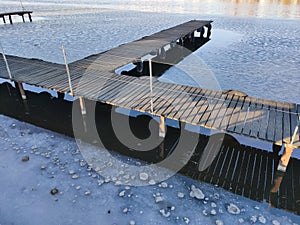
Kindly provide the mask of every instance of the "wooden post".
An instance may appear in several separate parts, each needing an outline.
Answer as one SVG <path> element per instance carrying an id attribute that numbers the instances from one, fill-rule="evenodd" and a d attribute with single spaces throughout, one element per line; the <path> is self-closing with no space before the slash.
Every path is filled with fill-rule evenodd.
<path id="1" fill-rule="evenodd" d="M 153 98 L 152 100 L 153 94 L 152 79 L 152 63 L 150 58 L 149 61 L 149 66 L 150 80 L 150 96 L 151 100 L 150 98 L 151 109 L 151 113 L 153 113 Z"/>
<path id="2" fill-rule="evenodd" d="M 74 96 L 74 94 L 72 86 L 70 73 L 67 61 L 67 58 L 64 46 L 62 44 L 62 49 L 65 63 L 66 69 L 67 74 L 68 78 L 69 87 L 71 95 Z"/>
<path id="3" fill-rule="evenodd" d="M 5 16 L 2 17 L 3 19 L 4 24 L 6 24 Z"/>
<path id="4" fill-rule="evenodd" d="M 0 45 L 2 52 L 3 59 L 6 65 L 6 68 L 10 79 L 12 80 L 13 79 L 12 76 L 8 63 L 5 55 L 4 50 L 1 44 Z"/>
<path id="5" fill-rule="evenodd" d="M 285 147 L 283 155 L 282 155 L 277 168 L 278 171 L 286 172 L 286 171 L 289 161 L 294 149 L 295 149 L 295 146 L 293 146 L 294 141 L 296 137 L 297 134 L 298 136 L 298 126 L 295 127 L 294 133 L 290 144 L 285 144 Z"/>
<path id="6" fill-rule="evenodd" d="M 165 138 L 166 134 L 166 130 L 165 119 L 163 116 L 160 116 L 159 132 L 159 137 L 164 138 Z"/>
<path id="7" fill-rule="evenodd" d="M 82 115 L 86 115 L 86 109 L 85 102 L 82 96 L 79 97 L 81 111 Z"/>
<path id="8" fill-rule="evenodd" d="M 31 13 L 28 13 L 29 21 L 32 22 Z"/>
<path id="9" fill-rule="evenodd" d="M 9 15 L 10 24 L 13 24 L 11 15 Z"/>
<path id="10" fill-rule="evenodd" d="M 24 100 L 28 99 L 27 98 L 25 92 L 23 88 L 23 86 L 21 82 L 16 82 L 22 98 Z"/>
<path id="11" fill-rule="evenodd" d="M 21 14 L 23 22 L 24 23 L 25 23 L 24 14 Z"/>

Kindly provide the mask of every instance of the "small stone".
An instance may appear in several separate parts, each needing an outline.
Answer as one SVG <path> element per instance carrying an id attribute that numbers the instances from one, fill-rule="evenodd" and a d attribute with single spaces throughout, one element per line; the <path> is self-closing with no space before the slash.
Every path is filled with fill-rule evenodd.
<path id="1" fill-rule="evenodd" d="M 207 216 L 208 214 L 208 213 L 205 209 L 202 211 L 203 215 Z"/>
<path id="2" fill-rule="evenodd" d="M 231 214 L 238 215 L 236 214 L 240 214 L 241 210 L 235 205 L 233 204 L 229 204 L 227 207 L 227 211 Z"/>
<path id="3" fill-rule="evenodd" d="M 75 174 L 72 176 L 72 179 L 78 179 L 79 177 L 79 175 Z"/>
<path id="4" fill-rule="evenodd" d="M 257 217 L 255 216 L 251 216 L 250 221 L 251 224 L 255 223 L 257 221 Z"/>
<path id="5" fill-rule="evenodd" d="M 189 224 L 190 223 L 190 219 L 188 217 L 184 217 L 183 219 L 186 224 Z"/>
<path id="6" fill-rule="evenodd" d="M 46 168 L 46 166 L 45 165 L 41 165 L 40 168 L 41 170 L 45 170 Z"/>
<path id="7" fill-rule="evenodd" d="M 55 195 L 59 192 L 57 188 L 54 188 L 49 192 L 53 195 Z"/>
<path id="8" fill-rule="evenodd" d="M 155 202 L 158 203 L 163 201 L 163 200 L 162 196 L 156 196 L 155 198 Z"/>
<path id="9" fill-rule="evenodd" d="M 216 225 L 224 225 L 223 221 L 219 220 L 216 220 Z"/>
<path id="10" fill-rule="evenodd" d="M 175 206 L 171 206 L 170 210 L 171 208 L 171 211 L 173 211 L 175 210 Z"/>
<path id="11" fill-rule="evenodd" d="M 244 219 L 243 218 L 239 218 L 238 222 L 239 220 L 239 223 L 244 223 Z"/>
<path id="12" fill-rule="evenodd" d="M 260 223 L 265 224 L 266 222 L 266 218 L 262 215 L 260 215 L 258 219 Z"/>
<path id="13" fill-rule="evenodd" d="M 254 209 L 258 210 L 261 209 L 257 206 L 255 206 Z"/>
<path id="14" fill-rule="evenodd" d="M 25 156 L 22 158 L 22 162 L 26 162 L 29 161 L 29 156 Z"/>
<path id="15" fill-rule="evenodd" d="M 165 182 L 163 182 L 159 185 L 163 188 L 167 188 L 168 186 L 169 185 Z"/>
<path id="16" fill-rule="evenodd" d="M 180 192 L 178 192 L 177 197 L 180 198 L 184 198 L 185 197 L 184 193 Z"/>
<path id="17" fill-rule="evenodd" d="M 216 215 L 217 213 L 215 209 L 212 209 L 210 213 L 212 215 Z"/>
<path id="18" fill-rule="evenodd" d="M 135 221 L 133 220 L 131 220 L 129 224 L 131 225 L 135 225 Z"/>
<path id="19" fill-rule="evenodd" d="M 123 213 L 127 213 L 129 211 L 128 208 L 124 208 L 123 211 Z"/>
<path id="20" fill-rule="evenodd" d="M 139 174 L 140 181 L 141 180 L 146 181 L 148 179 L 149 175 L 147 173 L 143 172 Z"/>
<path id="21" fill-rule="evenodd" d="M 198 188 L 196 188 L 193 184 L 191 187 L 190 197 L 196 198 L 200 200 L 204 199 L 205 197 L 205 196 L 202 191 Z"/>
<path id="22" fill-rule="evenodd" d="M 151 185 L 155 185 L 156 183 L 153 179 L 149 180 L 148 184 L 149 183 Z"/>
<path id="23" fill-rule="evenodd" d="M 102 180 L 98 180 L 98 184 L 100 187 L 103 183 L 104 184 L 105 181 L 101 179 Z"/>
<path id="24" fill-rule="evenodd" d="M 69 170 L 69 174 L 71 175 L 75 174 L 75 171 L 73 170 Z"/>
<path id="25" fill-rule="evenodd" d="M 120 197 L 124 197 L 125 195 L 125 190 L 124 190 L 120 192 L 119 195 Z"/>
<path id="26" fill-rule="evenodd" d="M 272 223 L 274 225 L 280 225 L 280 222 L 276 220 L 273 220 Z"/>
<path id="27" fill-rule="evenodd" d="M 125 190 L 130 190 L 130 186 L 125 186 Z"/>
<path id="28" fill-rule="evenodd" d="M 160 212 L 163 216 L 167 218 L 168 217 L 170 217 L 171 213 L 166 211 L 164 210 L 166 209 L 161 209 Z"/>
<path id="29" fill-rule="evenodd" d="M 216 203 L 212 202 L 211 205 L 211 207 L 216 208 L 217 207 Z"/>
<path id="30" fill-rule="evenodd" d="M 84 195 L 85 194 L 87 196 L 91 194 L 91 192 L 89 191 L 85 191 Z"/>

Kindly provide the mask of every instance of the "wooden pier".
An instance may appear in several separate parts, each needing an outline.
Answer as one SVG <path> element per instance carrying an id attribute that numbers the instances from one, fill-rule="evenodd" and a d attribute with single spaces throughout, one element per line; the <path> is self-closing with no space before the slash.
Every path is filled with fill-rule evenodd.
<path id="1" fill-rule="evenodd" d="M 30 22 L 32 22 L 32 18 L 31 15 L 33 11 L 17 11 L 15 12 L 10 12 L 4 13 L 0 13 L 0 19 L 1 17 L 3 19 L 3 23 L 6 24 L 6 21 L 5 17 L 8 17 L 10 24 L 13 24 L 12 16 L 18 15 L 16 16 L 21 16 L 24 23 L 25 23 L 25 19 L 24 15 L 28 15 L 28 18 Z"/>
<path id="2" fill-rule="evenodd" d="M 115 70 L 123 66 L 147 56 L 159 56 L 157 52 L 165 46 L 175 43 L 187 42 L 193 32 L 205 27 L 209 29 L 211 21 L 191 21 L 126 44 L 125 44 L 100 54 L 94 55 L 70 64 L 69 68 L 71 76 L 70 78 L 74 95 L 84 98 L 105 103 L 116 106 L 148 113 L 165 118 L 169 118 L 183 122 L 218 130 L 222 132 L 234 133 L 274 143 L 278 145 L 285 143 L 290 143 L 295 129 L 299 123 L 300 105 L 293 103 L 274 101 L 224 92 L 192 87 L 176 84 L 160 82 L 155 79 L 152 83 L 152 92 L 149 86 L 149 79 L 140 79 L 136 77 L 115 74 Z M 12 56 L 6 56 L 11 73 L 11 79 L 19 83 L 24 83 L 41 87 L 63 93 L 70 93 L 70 87 L 65 65 L 46 62 L 39 60 L 28 59 Z M 5 62 L 1 59 L 0 66 L 0 77 L 10 79 Z M 294 145 L 300 146 L 298 131 Z"/>

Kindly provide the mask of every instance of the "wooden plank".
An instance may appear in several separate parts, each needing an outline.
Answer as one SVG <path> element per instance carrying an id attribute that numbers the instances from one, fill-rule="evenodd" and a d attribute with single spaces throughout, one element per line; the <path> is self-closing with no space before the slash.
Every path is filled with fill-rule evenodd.
<path id="1" fill-rule="evenodd" d="M 221 127 L 221 125 L 223 122 L 226 123 L 227 115 L 228 110 L 230 110 L 230 107 L 235 103 L 231 103 L 233 102 L 234 95 L 228 94 L 230 95 L 226 95 L 226 98 L 220 110 L 217 115 L 215 120 L 213 122 L 212 127 L 222 130 Z"/>
<path id="2" fill-rule="evenodd" d="M 195 116 L 198 110 L 197 105 L 200 106 L 201 106 L 201 103 L 199 104 L 200 101 L 206 99 L 206 97 L 205 96 L 210 94 L 211 92 L 208 90 L 204 90 L 204 89 L 200 92 L 202 93 L 197 94 L 196 96 L 191 103 L 188 108 L 190 109 L 188 110 L 187 110 L 184 116 L 180 117 L 180 120 L 184 122 L 190 122 Z M 204 100 L 203 103 L 205 102 Z"/>
<path id="3" fill-rule="evenodd" d="M 261 163 L 260 167 L 261 167 L 259 175 L 258 184 L 259 184 L 258 187 L 256 196 L 256 200 L 262 202 L 264 198 L 264 194 L 266 189 L 267 175 L 267 160 L 268 162 L 266 151 L 262 151 L 261 154 Z"/>
<path id="4" fill-rule="evenodd" d="M 233 150 L 235 149 L 232 149 L 232 146 L 227 146 L 227 153 L 228 151 L 226 158 L 224 158 L 224 163 L 221 174 L 220 175 L 219 179 L 218 184 L 220 187 L 224 187 L 225 184 L 227 180 L 228 180 L 230 184 L 233 168 L 237 159 L 234 157 L 237 155 L 233 153 L 237 152 Z M 231 174 L 230 172 L 231 170 Z"/>
<path id="5" fill-rule="evenodd" d="M 298 127 L 298 117 L 297 112 L 300 112 L 298 111 L 297 110 L 297 105 L 295 104 L 291 104 L 290 109 L 290 121 L 291 119 L 290 123 L 291 135 L 292 136 L 296 127 L 297 125 Z M 299 140 L 299 136 L 297 136 L 295 142 L 295 144 L 300 144 Z"/>
<path id="6" fill-rule="evenodd" d="M 227 130 L 233 132 L 235 128 L 235 127 L 238 123 L 238 121 L 239 115 L 244 103 L 245 98 L 243 97 L 239 97 L 239 99 L 233 111 L 232 112 L 232 116 L 231 114 L 230 120 L 228 124 Z"/>
<path id="7" fill-rule="evenodd" d="M 228 95 L 224 95 L 222 94 L 219 99 L 217 103 L 215 105 L 213 110 L 208 118 L 206 124 L 205 122 L 205 126 L 210 128 L 213 127 L 214 122 L 219 119 L 220 120 L 221 120 L 219 114 L 223 112 L 223 115 L 227 108 L 227 105 L 225 103 L 228 97 Z"/>
<path id="8" fill-rule="evenodd" d="M 208 102 L 207 98 L 212 98 L 217 94 L 213 92 L 208 92 L 202 97 L 195 107 L 195 110 L 193 110 L 189 117 L 190 117 L 189 121 L 193 124 L 197 124 L 198 125 L 200 120 L 207 109 L 208 107 Z"/>
<path id="9" fill-rule="evenodd" d="M 263 112 L 264 114 L 263 107 L 263 100 L 259 98 L 258 97 L 256 104 L 256 109 L 254 113 L 254 120 L 251 124 L 249 130 L 250 128 L 250 136 L 256 138 L 258 138 L 259 134 L 260 126 L 260 122 L 263 117 Z"/>
<path id="10" fill-rule="evenodd" d="M 276 124 L 275 125 L 276 118 L 275 120 L 276 113 L 275 109 L 276 110 L 275 106 L 276 108 L 276 103 L 272 102 L 273 101 L 268 101 L 269 107 L 269 114 L 268 123 L 266 139 L 273 142 L 275 137 L 275 130 Z"/>
<path id="11" fill-rule="evenodd" d="M 248 197 L 250 197 L 250 194 L 252 186 L 252 181 L 255 165 L 254 167 L 255 158 L 257 154 L 256 152 L 252 151 L 252 148 L 250 147 L 249 146 L 247 150 L 249 153 L 249 159 L 247 164 L 246 173 L 243 182 L 243 196 Z"/>
<path id="12" fill-rule="evenodd" d="M 293 107 L 292 104 L 285 102 L 283 106 L 283 142 L 286 143 L 290 143 L 292 135 L 293 135 L 293 131 L 291 129 L 291 108 Z"/>
<path id="13" fill-rule="evenodd" d="M 267 133 L 267 129 L 269 121 L 269 105 L 267 104 L 267 100 L 264 100 L 263 102 L 262 111 L 259 122 L 260 125 L 258 137 L 263 140 L 266 140 Z"/>
<path id="14" fill-rule="evenodd" d="M 260 179 L 260 175 L 263 171 L 262 170 L 262 151 L 257 149 L 252 148 L 252 152 L 253 151 L 257 153 L 255 159 L 253 170 L 253 174 L 251 182 L 250 197 L 251 199 L 256 200 L 258 195 L 258 188 L 260 184 L 259 185 Z"/>
<path id="15" fill-rule="evenodd" d="M 250 98 L 250 104 L 248 108 L 248 112 L 245 120 L 245 124 L 242 130 L 242 134 L 247 135 L 245 136 L 250 136 L 252 124 L 257 120 L 255 117 L 255 113 L 257 109 L 257 99 L 253 98 Z"/>
<path id="16" fill-rule="evenodd" d="M 283 103 L 281 102 L 277 102 L 276 105 L 276 113 L 275 122 L 276 126 L 275 129 L 275 133 L 274 142 L 278 145 L 282 145 L 283 137 Z"/>
<path id="17" fill-rule="evenodd" d="M 244 194 L 243 193 L 244 185 L 246 182 L 247 169 L 249 166 L 250 161 L 251 153 L 249 150 L 249 148 L 244 148 L 244 157 L 243 162 L 244 162 L 241 168 L 237 182 L 237 183 L 234 194 L 235 193 L 236 193 L 240 195 Z"/>
<path id="18" fill-rule="evenodd" d="M 175 117 L 175 116 L 182 108 L 185 102 L 192 102 L 189 92 L 192 88 L 193 87 L 187 87 L 187 88 L 183 90 L 181 94 L 177 97 L 173 103 L 172 103 L 174 106 L 172 110 L 173 111 L 166 111 L 165 114 L 170 118 L 178 119 L 179 116 Z M 185 108 L 181 114 L 179 114 L 184 116 L 184 114 Z"/>
<path id="19" fill-rule="evenodd" d="M 243 105 L 240 111 L 239 117 L 236 123 L 236 125 L 234 131 L 235 132 L 239 134 L 242 133 L 243 127 L 244 129 L 245 122 L 246 122 L 249 111 L 249 107 L 251 103 L 251 101 L 255 101 L 254 100 L 253 98 L 246 97 Z"/>
<path id="20" fill-rule="evenodd" d="M 220 100 L 221 97 L 222 99 L 222 94 L 221 92 L 217 92 L 214 97 L 210 97 L 210 95 L 207 99 L 208 106 L 200 119 L 197 123 L 200 125 L 204 125 L 204 127 L 207 122 L 210 116 L 214 111 L 217 104 Z"/>

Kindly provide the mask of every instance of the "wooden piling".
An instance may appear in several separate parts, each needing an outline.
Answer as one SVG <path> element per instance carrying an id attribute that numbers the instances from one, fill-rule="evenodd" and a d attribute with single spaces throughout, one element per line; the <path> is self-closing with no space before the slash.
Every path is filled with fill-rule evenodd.
<path id="1" fill-rule="evenodd" d="M 81 111 L 82 115 L 86 115 L 86 109 L 85 102 L 83 98 L 83 97 L 80 96 L 79 98 Z"/>
<path id="2" fill-rule="evenodd" d="M 166 129 L 165 118 L 162 116 L 160 116 L 159 132 L 159 137 L 164 138 L 165 138 L 166 134 Z"/>
<path id="3" fill-rule="evenodd" d="M 21 82 L 14 82 L 18 84 L 15 86 L 18 86 L 18 88 L 20 92 L 22 99 L 25 100 L 27 99 L 23 86 Z"/>

